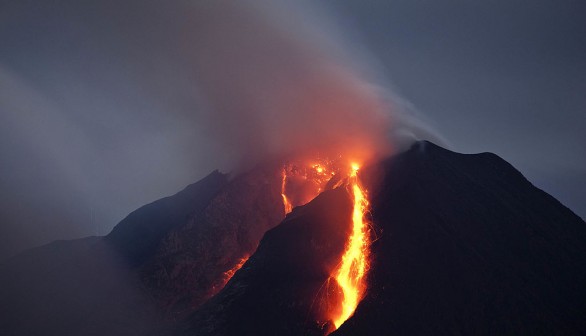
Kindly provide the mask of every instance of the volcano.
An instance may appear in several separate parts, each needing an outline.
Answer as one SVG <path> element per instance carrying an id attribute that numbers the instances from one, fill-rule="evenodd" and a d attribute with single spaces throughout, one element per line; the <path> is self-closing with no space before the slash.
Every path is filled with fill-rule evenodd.
<path id="1" fill-rule="evenodd" d="M 331 317 L 345 297 L 333 277 L 352 230 L 353 200 L 346 187 L 333 182 L 309 203 L 288 210 L 284 202 L 282 166 L 269 164 L 232 178 L 216 171 L 177 194 L 145 206 L 128 215 L 108 236 L 57 242 L 28 251 L 5 262 L 0 269 L 0 334 L 7 335 L 308 335 L 565 334 L 586 334 L 586 223 L 562 204 L 530 183 L 508 163 L 492 153 L 466 155 L 455 153 L 423 140 L 403 153 L 363 168 L 357 173 L 371 203 L 366 217 L 370 226 L 369 263 L 365 291 L 353 314 L 338 327 Z"/>

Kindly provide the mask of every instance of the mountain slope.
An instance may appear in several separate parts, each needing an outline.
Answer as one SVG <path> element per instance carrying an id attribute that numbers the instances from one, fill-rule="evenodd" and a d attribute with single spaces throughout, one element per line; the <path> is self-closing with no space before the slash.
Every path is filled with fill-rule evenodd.
<path id="1" fill-rule="evenodd" d="M 341 256 L 350 227 L 351 199 L 344 186 L 324 192 L 305 206 L 297 207 L 285 219 L 281 195 L 281 167 L 265 166 L 231 179 L 216 172 L 179 193 L 134 211 L 107 236 L 56 242 L 19 255 L 0 266 L 0 335 L 324 335 L 334 330 L 327 313 L 342 299 L 336 284 L 329 277 Z M 428 142 L 417 142 L 410 150 L 358 172 L 370 196 L 373 233 L 368 289 L 355 314 L 331 335 L 544 334 L 586 334 L 586 288 L 586 223 L 546 193 L 533 186 L 516 169 L 494 154 L 463 155 L 446 150 Z M 226 272 L 248 255 L 249 259 L 224 287 Z"/>
<path id="2" fill-rule="evenodd" d="M 532 185 L 514 168 L 494 154 L 463 155 L 446 150 L 428 142 L 419 142 L 406 152 L 362 171 L 361 177 L 370 193 L 375 240 L 371 247 L 372 261 L 367 294 L 352 317 L 331 335 L 341 335 L 534 334 L 582 334 L 586 331 L 583 317 L 586 306 L 586 223 L 550 196 Z M 324 193 L 307 205 L 296 209 L 282 224 L 266 234 L 258 250 L 220 293 L 192 315 L 173 335 L 294 335 L 309 334 L 324 335 L 332 326 L 323 319 L 325 314 L 307 302 L 317 302 L 320 308 L 328 294 L 332 303 L 336 303 L 335 288 L 330 288 L 327 271 L 316 277 L 305 277 L 318 267 L 332 271 L 331 261 L 324 256 L 339 256 L 341 249 L 340 234 L 346 226 L 342 216 L 315 220 L 317 213 L 346 215 L 347 207 L 329 199 L 335 193 L 347 195 L 342 188 Z M 279 253 L 284 248 L 304 256 L 292 275 L 287 267 L 296 255 Z"/>
<path id="3" fill-rule="evenodd" d="M 147 291 L 143 290 L 144 286 L 134 265 L 153 255 L 160 239 L 174 226 L 179 225 L 177 218 L 207 205 L 227 182 L 227 177 L 215 171 L 199 182 L 191 185 L 175 195 L 152 203 L 135 211 L 126 218 L 106 237 L 92 237 L 68 241 L 59 241 L 30 250 L 9 260 L 0 267 L 0 335 L 142 335 L 161 323 L 155 302 Z"/>
<path id="4" fill-rule="evenodd" d="M 586 322 L 583 317 L 586 307 L 586 223 L 549 195 L 535 187 L 508 163 L 493 154 L 464 155 L 448 151 L 428 142 L 420 142 L 409 151 L 376 168 L 384 171 L 382 180 L 371 179 L 373 220 L 383 233 L 372 246 L 373 260 L 369 290 L 352 319 L 338 330 L 334 335 L 431 334 L 549 334 L 585 334 Z"/>
<path id="5" fill-rule="evenodd" d="M 329 283 L 328 278 L 338 263 L 348 236 L 352 229 L 351 224 L 352 202 L 344 187 L 322 193 L 307 205 L 296 208 L 281 224 L 265 234 L 256 252 L 235 275 L 224 289 L 192 315 L 179 333 L 183 335 L 320 335 L 331 326 L 323 324 L 327 321 L 328 309 L 335 295 L 336 289 L 334 282 Z"/>
<path id="6" fill-rule="evenodd" d="M 280 193 L 280 173 L 267 167 L 230 179 L 217 171 L 175 195 L 159 200 L 138 209 L 120 222 L 108 236 L 56 242 L 28 251 L 5 262 L 0 269 L 0 335 L 143 335 L 194 310 L 224 285 L 226 272 L 239 262 L 240 258 L 252 254 L 265 231 L 279 223 L 284 216 Z"/>

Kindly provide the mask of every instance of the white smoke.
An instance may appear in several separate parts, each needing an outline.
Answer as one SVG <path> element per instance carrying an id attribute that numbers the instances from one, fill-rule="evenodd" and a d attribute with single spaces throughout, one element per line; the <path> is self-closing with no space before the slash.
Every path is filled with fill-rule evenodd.
<path id="1" fill-rule="evenodd" d="M 0 134 L 3 163 L 0 167 L 1 226 L 0 256 L 12 253 L 21 248 L 57 239 L 105 233 L 129 212 L 143 204 L 172 193 L 217 167 L 227 172 L 248 167 L 271 156 L 313 151 L 352 155 L 358 159 L 386 155 L 396 150 L 400 144 L 421 136 L 421 124 L 377 77 L 377 69 L 359 45 L 346 41 L 345 35 L 324 10 L 310 3 L 266 1 L 206 1 L 104 0 L 45 2 L 34 0 L 7 2 L 0 12 Z"/>
<path id="2" fill-rule="evenodd" d="M 194 13 L 202 24 L 193 41 L 192 57 L 194 68 L 194 75 L 206 104 L 206 130 L 220 152 L 228 152 L 226 166 L 251 165 L 268 156 L 316 151 L 349 156 L 361 160 L 375 159 L 389 154 L 415 139 L 433 134 L 407 110 L 405 105 L 390 92 L 369 78 L 368 64 L 348 48 L 349 43 L 340 42 L 340 34 L 331 33 L 335 30 L 322 12 L 318 23 L 316 16 L 288 3 L 254 1 L 242 2 L 215 1 L 211 3 L 194 3 Z"/>

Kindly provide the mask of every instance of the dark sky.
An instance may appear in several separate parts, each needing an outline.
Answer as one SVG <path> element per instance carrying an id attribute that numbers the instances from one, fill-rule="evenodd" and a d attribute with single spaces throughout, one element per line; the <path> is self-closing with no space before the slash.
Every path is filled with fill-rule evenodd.
<path id="1" fill-rule="evenodd" d="M 358 30 L 364 43 L 380 61 L 385 72 L 395 85 L 395 90 L 413 104 L 451 144 L 454 150 L 469 153 L 488 151 L 497 153 L 523 172 L 533 183 L 550 193 L 584 218 L 586 214 L 586 49 L 586 3 L 582 1 L 420 1 L 407 0 L 403 1 L 334 1 L 348 24 Z"/>
<path id="2" fill-rule="evenodd" d="M 210 13 L 185 1 L 80 1 L 0 0 L 0 242 L 0 258 L 55 239 L 68 239 L 106 233 L 130 211 L 153 200 L 174 193 L 217 167 L 225 167 L 230 153 L 215 142 L 200 96 L 202 87 L 192 61 L 207 52 L 206 36 L 216 36 L 222 42 L 243 43 L 229 38 L 241 14 L 236 10 Z M 322 0 L 321 6 L 304 9 L 312 19 L 311 25 L 320 26 L 324 14 L 324 29 L 342 41 L 347 53 L 365 61 L 382 83 L 387 83 L 448 141 L 452 149 L 468 153 L 494 151 L 522 171 L 533 183 L 547 191 L 580 215 L 586 217 L 586 97 L 586 8 L 583 1 L 413 1 Z M 255 53 L 242 57 L 242 69 L 254 69 Z M 305 20 L 291 20 L 285 28 L 306 30 Z M 261 62 L 270 63 L 278 50 L 270 52 Z"/>

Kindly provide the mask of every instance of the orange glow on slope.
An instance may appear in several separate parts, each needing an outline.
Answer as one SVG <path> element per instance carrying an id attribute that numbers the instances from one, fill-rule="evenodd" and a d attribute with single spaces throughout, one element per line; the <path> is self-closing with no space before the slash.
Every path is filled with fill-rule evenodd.
<path id="1" fill-rule="evenodd" d="M 341 310 L 338 316 L 333 317 L 334 325 L 337 328 L 349 318 L 354 312 L 366 289 L 366 282 L 365 275 L 368 270 L 369 240 L 367 226 L 364 219 L 364 215 L 367 210 L 368 202 L 365 192 L 361 187 L 358 180 L 357 173 L 359 166 L 352 162 L 352 168 L 347 184 L 351 189 L 353 197 L 353 211 L 352 218 L 353 228 L 339 267 L 335 273 L 335 278 L 343 293 L 343 297 Z"/>
<path id="2" fill-rule="evenodd" d="M 225 272 L 224 273 L 224 285 L 228 282 L 239 269 L 242 268 L 242 267 L 247 260 L 248 260 L 249 256 L 245 256 L 244 258 L 241 258 L 237 264 L 229 270 Z"/>
<path id="3" fill-rule="evenodd" d="M 281 194 L 283 201 L 284 209 L 286 214 L 290 213 L 292 210 L 292 205 L 288 198 L 287 197 L 285 192 L 287 175 L 285 170 L 284 168 L 282 175 Z"/>
<path id="4" fill-rule="evenodd" d="M 221 278 L 213 286 L 209 294 L 210 297 L 215 295 L 221 290 L 225 287 L 225 286 L 238 270 L 242 268 L 242 267 L 249 258 L 249 255 L 244 255 L 244 257 L 239 259 L 237 263 L 231 268 L 223 273 Z"/>

